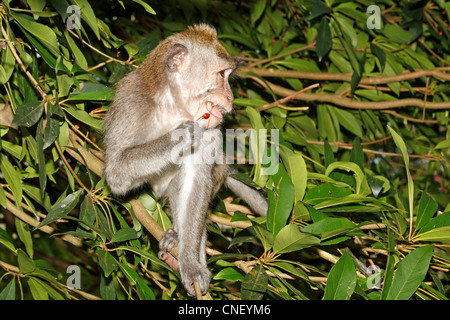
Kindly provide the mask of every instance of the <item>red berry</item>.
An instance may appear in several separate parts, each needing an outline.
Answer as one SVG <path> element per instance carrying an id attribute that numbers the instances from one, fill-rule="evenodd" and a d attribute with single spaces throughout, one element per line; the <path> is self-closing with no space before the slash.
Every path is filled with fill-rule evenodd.
<path id="1" fill-rule="evenodd" d="M 205 113 L 203 116 L 204 119 L 208 119 L 210 116 L 210 114 L 209 113 Z"/>

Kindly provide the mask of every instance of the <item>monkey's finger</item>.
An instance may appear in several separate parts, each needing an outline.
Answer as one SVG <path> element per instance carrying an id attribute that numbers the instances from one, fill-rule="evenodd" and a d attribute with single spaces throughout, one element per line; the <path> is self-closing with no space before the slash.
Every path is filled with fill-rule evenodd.
<path id="1" fill-rule="evenodd" d="M 178 262 L 177 260 L 171 253 L 163 251 L 159 251 L 158 253 L 158 257 L 163 261 L 169 265 L 173 270 L 178 271 Z"/>

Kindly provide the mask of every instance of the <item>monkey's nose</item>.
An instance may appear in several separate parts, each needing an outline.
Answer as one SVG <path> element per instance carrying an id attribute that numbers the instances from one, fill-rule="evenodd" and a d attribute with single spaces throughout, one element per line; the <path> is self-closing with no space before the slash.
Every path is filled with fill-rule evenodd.
<path id="1" fill-rule="evenodd" d="M 231 102 L 233 99 L 233 95 L 227 95 L 227 97 L 226 97 L 229 102 Z"/>

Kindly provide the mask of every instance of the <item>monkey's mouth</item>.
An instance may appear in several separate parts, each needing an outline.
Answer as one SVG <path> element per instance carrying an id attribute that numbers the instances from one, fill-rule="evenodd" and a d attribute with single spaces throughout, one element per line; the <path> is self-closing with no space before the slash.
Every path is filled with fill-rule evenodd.
<path id="1" fill-rule="evenodd" d="M 228 113 L 228 112 L 227 108 L 220 105 L 214 103 L 210 101 L 208 101 L 207 104 L 207 108 L 211 114 L 212 115 L 219 119 L 222 119 L 224 114 Z"/>

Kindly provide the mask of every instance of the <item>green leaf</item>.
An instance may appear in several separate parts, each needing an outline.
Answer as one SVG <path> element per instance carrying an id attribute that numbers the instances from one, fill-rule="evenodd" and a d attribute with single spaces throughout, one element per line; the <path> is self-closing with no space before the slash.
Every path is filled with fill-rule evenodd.
<path id="1" fill-rule="evenodd" d="M 35 271 L 36 267 L 34 262 L 23 250 L 19 249 L 18 248 L 17 254 L 18 252 L 18 261 L 20 272 L 23 274 L 27 274 L 32 272 Z"/>
<path id="2" fill-rule="evenodd" d="M 433 252 L 433 245 L 422 247 L 420 247 L 411 252 L 399 263 L 386 298 L 388 300 L 408 300 L 414 293 L 424 279 L 429 267 L 430 262 Z"/>
<path id="3" fill-rule="evenodd" d="M 75 59 L 75 61 L 83 70 L 87 70 L 88 68 L 88 64 L 86 59 L 84 55 L 77 45 L 76 44 L 67 30 L 64 30 L 64 35 L 68 43 L 72 53 Z"/>
<path id="4" fill-rule="evenodd" d="M 157 204 L 154 198 L 152 198 L 149 194 L 145 193 L 144 193 L 140 195 L 138 199 L 144 207 L 145 208 L 150 212 L 154 212 L 157 208 Z"/>
<path id="5" fill-rule="evenodd" d="M 306 164 L 302 156 L 294 152 L 288 148 L 283 145 L 280 145 L 280 154 L 286 167 L 287 172 L 288 172 L 294 187 L 295 193 L 295 202 L 302 200 L 304 196 L 307 184 L 307 169 Z"/>
<path id="6" fill-rule="evenodd" d="M 265 138 L 261 134 L 264 130 L 264 126 L 263 126 L 260 113 L 251 107 L 246 107 L 246 113 L 250 120 L 253 130 L 250 131 L 250 148 L 253 159 L 254 165 L 254 172 L 255 172 L 253 180 L 258 186 L 263 187 L 268 177 L 264 173 L 262 166 L 262 157 L 264 153 L 263 147 L 264 149 L 266 145 Z"/>
<path id="7" fill-rule="evenodd" d="M 94 129 L 100 132 L 102 131 L 103 127 L 103 123 L 101 120 L 91 117 L 86 111 L 73 108 L 65 108 L 64 110 L 77 119 L 88 125 Z"/>
<path id="8" fill-rule="evenodd" d="M 258 48 L 253 42 L 249 35 L 239 34 L 235 34 L 237 33 L 231 34 L 232 33 L 228 34 L 222 34 L 218 35 L 218 39 L 220 40 L 225 39 L 229 39 L 235 41 L 244 45 L 249 48 L 254 50 L 258 50 Z"/>
<path id="9" fill-rule="evenodd" d="M 14 69 L 16 61 L 9 47 L 1 50 L 0 69 L 0 84 L 5 84 L 9 80 L 11 76 L 14 71 Z"/>
<path id="10" fill-rule="evenodd" d="M 81 194 L 81 190 L 79 190 L 71 194 L 70 194 L 52 208 L 51 210 L 39 225 L 34 229 L 38 229 L 43 226 L 49 224 L 58 220 L 58 219 L 65 218 L 78 203 L 79 198 Z"/>
<path id="11" fill-rule="evenodd" d="M 385 182 L 382 180 L 377 178 L 370 175 L 367 175 L 366 177 L 369 185 L 374 196 L 376 197 L 380 194 L 383 189 L 384 185 Z"/>
<path id="12" fill-rule="evenodd" d="M 450 148 L 450 139 L 449 139 L 442 141 L 437 144 L 434 148 L 437 149 L 446 149 Z"/>
<path id="13" fill-rule="evenodd" d="M 128 246 L 120 246 L 116 249 L 119 250 L 125 250 L 138 254 L 143 257 L 151 261 L 151 263 L 159 267 L 160 267 L 164 268 L 168 270 L 172 270 L 166 263 L 162 262 L 159 258 L 155 256 L 150 254 L 148 251 Z M 216 256 L 217 255 L 213 256 L 216 257 Z"/>
<path id="14" fill-rule="evenodd" d="M 356 282 L 357 278 L 356 271 L 353 261 L 347 253 L 344 253 L 338 261 L 332 268 L 329 273 L 324 293 L 323 300 L 349 300 L 356 286 Z"/>
<path id="15" fill-rule="evenodd" d="M 21 220 L 17 218 L 15 218 L 15 224 L 17 232 L 19 238 L 25 246 L 26 251 L 28 255 L 32 258 L 33 258 L 33 252 L 34 254 L 33 246 L 33 242 L 30 230 L 28 230 L 28 225 L 26 224 Z"/>
<path id="16" fill-rule="evenodd" d="M 350 221 L 344 218 L 326 217 L 322 219 L 301 229 L 300 231 L 314 234 L 320 236 L 322 240 L 328 239 L 340 234 L 343 234 L 355 228 L 357 226 Z"/>
<path id="17" fill-rule="evenodd" d="M 114 278 L 110 279 L 106 279 L 103 275 L 101 275 L 100 284 L 100 294 L 103 300 L 116 300 L 116 294 L 114 284 L 115 280 Z"/>
<path id="18" fill-rule="evenodd" d="M 269 183 L 271 184 L 268 191 L 268 208 L 266 224 L 267 222 L 267 229 L 275 235 L 279 232 L 279 230 L 285 226 L 293 207 L 295 196 L 294 187 L 282 164 L 280 163 L 278 172 L 274 175 L 270 177 Z"/>
<path id="19" fill-rule="evenodd" d="M 38 158 L 39 183 L 40 185 L 41 197 L 43 200 L 45 193 L 47 182 L 46 167 L 44 151 L 44 141 L 43 124 L 43 120 L 41 119 L 38 125 L 36 132 L 36 146 Z"/>
<path id="20" fill-rule="evenodd" d="M 358 59 L 353 49 L 352 41 L 347 34 L 343 32 L 343 28 L 338 18 L 334 16 L 333 23 L 333 27 L 340 41 L 343 46 L 348 57 L 351 65 L 354 72 L 358 77 L 357 83 L 352 85 L 352 93 L 362 75 L 361 64 Z"/>
<path id="21" fill-rule="evenodd" d="M 3 206 L 1 207 L 6 208 L 7 204 L 7 199 L 3 188 L 0 184 L 0 206 Z"/>
<path id="22" fill-rule="evenodd" d="M 152 291 L 148 286 L 141 278 L 137 273 L 137 272 L 130 267 L 124 263 L 118 262 L 119 265 L 122 271 L 125 275 L 129 281 L 132 286 L 136 285 L 136 288 L 138 293 L 141 300 L 155 300 L 155 297 Z"/>
<path id="23" fill-rule="evenodd" d="M 244 300 L 261 300 L 263 297 L 267 289 L 268 277 L 262 265 L 258 265 L 246 275 L 242 284 L 241 289 L 241 298 Z"/>
<path id="24" fill-rule="evenodd" d="M 334 108 L 334 111 L 338 120 L 340 125 L 358 137 L 362 139 L 364 138 L 363 130 L 360 123 L 356 117 L 349 111 L 345 110 L 341 108 Z"/>
<path id="25" fill-rule="evenodd" d="M 117 242 L 121 242 L 131 240 L 139 238 L 135 230 L 131 228 L 127 228 L 125 229 L 121 229 L 116 232 L 112 237 L 111 239 L 111 243 Z"/>
<path id="26" fill-rule="evenodd" d="M 46 4 L 46 1 L 44 0 L 27 0 L 28 5 L 29 5 L 33 12 L 34 11 L 42 11 L 44 8 Z"/>
<path id="27" fill-rule="evenodd" d="M 336 186 L 330 183 L 324 183 L 310 189 L 306 194 L 304 198 L 304 203 L 312 205 L 316 205 L 324 201 L 340 198 L 347 196 L 352 194 L 351 190 L 347 188 L 341 187 Z"/>
<path id="28" fill-rule="evenodd" d="M 0 293 L 0 300 L 15 300 L 16 289 L 15 282 L 15 278 L 14 276 L 11 280 Z"/>
<path id="29" fill-rule="evenodd" d="M 331 172 L 336 169 L 339 169 L 347 171 L 353 171 L 356 182 L 356 191 L 355 189 L 356 194 L 360 194 L 364 195 L 367 194 L 367 191 L 370 191 L 365 175 L 361 169 L 358 165 L 352 162 L 341 161 L 337 161 L 330 164 L 327 168 L 325 175 L 330 175 Z"/>
<path id="30" fill-rule="evenodd" d="M 49 147 L 57 138 L 59 134 L 59 128 L 60 128 L 59 124 L 59 120 L 56 119 L 52 117 L 48 118 L 47 117 L 47 122 L 46 126 L 44 130 L 44 137 L 43 149 L 45 149 Z"/>
<path id="31" fill-rule="evenodd" d="M 48 300 L 49 295 L 48 292 L 48 285 L 44 282 L 34 277 L 29 277 L 27 282 L 30 288 L 30 290 L 34 300 Z"/>
<path id="32" fill-rule="evenodd" d="M 450 226 L 450 211 L 448 211 L 438 215 L 434 218 L 433 218 L 423 227 L 421 229 L 419 233 L 423 233 L 431 230 L 437 228 L 443 227 Z"/>
<path id="33" fill-rule="evenodd" d="M 315 236 L 309 233 L 305 233 L 300 231 L 297 225 L 290 223 L 279 231 L 275 238 L 274 242 L 273 249 L 274 254 L 279 254 L 296 251 L 316 245 L 320 244 L 320 240 Z"/>
<path id="34" fill-rule="evenodd" d="M 415 241 L 423 241 L 444 242 L 450 242 L 450 226 L 443 226 L 445 227 L 441 227 L 437 228 L 421 233 L 413 238 L 412 240 Z"/>
<path id="35" fill-rule="evenodd" d="M 260 18 L 264 11 L 265 10 L 267 1 L 265 0 L 257 0 L 256 2 L 252 3 L 250 12 L 251 24 L 254 26 L 257 20 Z"/>
<path id="36" fill-rule="evenodd" d="M 45 25 L 38 23 L 26 15 L 11 12 L 10 14 L 14 17 L 17 22 L 26 30 L 36 37 L 51 53 L 57 57 L 61 55 L 55 32 L 52 29 Z"/>
<path id="37" fill-rule="evenodd" d="M 81 14 L 81 18 L 86 22 L 93 31 L 97 38 L 98 39 L 100 39 L 100 35 L 99 30 L 97 19 L 93 10 L 88 1 L 89 0 L 70 0 L 71 3 L 78 6 L 80 9 Z"/>
<path id="38" fill-rule="evenodd" d="M 230 267 L 228 267 L 220 270 L 213 278 L 215 280 L 221 280 L 240 281 L 244 281 L 244 276 L 234 268 Z"/>
<path id="39" fill-rule="evenodd" d="M 324 56 L 331 50 L 332 44 L 332 37 L 330 28 L 329 23 L 327 19 L 322 19 L 319 26 L 318 30 L 318 34 L 316 40 L 316 53 L 318 57 L 319 61 L 321 61 Z"/>
<path id="40" fill-rule="evenodd" d="M 338 141 L 339 137 L 338 136 L 339 134 L 335 128 L 339 128 L 339 124 L 336 124 L 333 118 L 334 113 L 333 108 L 327 105 L 321 104 L 317 106 L 317 117 L 319 132 L 320 137 L 329 141 Z M 337 151 L 337 147 L 332 147 L 333 152 Z"/>
<path id="41" fill-rule="evenodd" d="M 22 202 L 23 191 L 21 182 L 19 172 L 15 170 L 15 169 L 6 156 L 0 153 L 0 170 L 8 185 L 11 189 L 14 195 L 15 200 L 18 205 Z"/>
<path id="42" fill-rule="evenodd" d="M 351 151 L 350 161 L 356 163 L 363 171 L 364 167 L 364 153 L 362 149 L 361 143 L 359 138 L 357 138 L 353 140 L 352 153 Z"/>
<path id="43" fill-rule="evenodd" d="M 64 296 L 57 290 L 53 287 L 49 285 L 49 284 L 34 277 L 28 277 L 28 283 L 30 287 L 31 292 L 35 300 L 47 300 L 50 298 L 49 297 L 54 300 L 64 300 Z M 66 297 L 68 297 L 67 291 L 66 293 Z M 33 281 L 30 282 L 31 278 Z M 56 286 L 55 282 L 54 285 Z M 60 289 L 61 291 L 61 288 L 57 288 Z"/>
<path id="44" fill-rule="evenodd" d="M 393 233 L 390 228 L 389 223 L 386 231 L 388 235 L 388 256 L 387 260 L 385 273 L 383 285 L 382 292 L 380 299 L 385 300 L 389 291 L 390 287 L 392 283 L 395 265 L 395 254 L 397 253 L 395 249 L 395 244 L 394 240 Z"/>
<path id="45" fill-rule="evenodd" d="M 112 256 L 110 252 L 98 248 L 97 252 L 98 258 L 98 262 L 100 267 L 103 271 L 105 277 L 107 277 L 118 268 L 118 264 L 114 257 Z"/>
<path id="46" fill-rule="evenodd" d="M 26 103 L 19 106 L 16 111 L 13 120 L 11 124 L 13 126 L 21 126 L 30 127 L 37 123 L 37 122 L 41 117 L 43 113 L 44 109 L 44 102 L 33 102 L 31 103 Z"/>
<path id="47" fill-rule="evenodd" d="M 86 92 L 80 91 L 79 93 L 74 91 L 69 97 L 68 100 L 74 100 L 76 101 L 81 100 L 85 100 L 106 101 L 112 101 L 114 98 L 114 91 L 110 90 L 95 90 L 97 91 L 92 91 Z"/>
<path id="48" fill-rule="evenodd" d="M 230 178 L 231 177 L 255 189 L 260 188 L 246 173 L 236 173 L 234 174 L 230 174 Z"/>
<path id="49" fill-rule="evenodd" d="M 329 7 L 323 2 L 319 0 L 314 0 L 311 11 L 311 15 L 308 18 L 308 20 L 311 20 L 317 17 L 327 14 L 331 12 L 331 8 Z"/>
<path id="50" fill-rule="evenodd" d="M 400 135 L 396 132 L 389 126 L 387 126 L 393 138 L 394 142 L 401 152 L 405 165 L 407 176 L 408 195 L 409 203 L 410 225 L 410 229 L 409 236 L 410 238 L 412 233 L 413 215 L 413 211 L 414 189 L 414 183 L 410 173 L 409 166 L 409 158 L 405 142 L 403 140 Z"/>
<path id="51" fill-rule="evenodd" d="M 255 221 L 252 221 L 253 227 L 258 237 L 261 241 L 263 245 L 265 253 L 273 247 L 274 239 L 274 234 L 267 230 L 267 229 L 264 225 L 256 223 Z"/>
<path id="52" fill-rule="evenodd" d="M 435 213 L 438 208 L 438 204 L 425 192 L 422 192 L 422 194 L 419 202 L 419 206 L 416 219 L 416 225 L 415 230 L 419 230 L 429 222 Z"/>
<path id="53" fill-rule="evenodd" d="M 153 8 L 142 0 L 132 0 L 135 2 L 139 4 L 145 8 L 143 9 L 147 10 L 145 11 L 151 14 L 156 15 L 156 13 Z"/>
<path id="54" fill-rule="evenodd" d="M 380 64 L 381 71 L 383 71 L 385 67 L 386 63 L 386 57 L 384 51 L 379 47 L 373 43 L 371 41 L 370 46 L 371 52 L 376 56 Z"/>
<path id="55" fill-rule="evenodd" d="M 1 228 L 0 229 L 0 244 L 4 245 L 7 248 L 11 251 L 16 255 L 16 249 L 13 243 L 12 244 L 12 240 L 6 231 Z"/>

